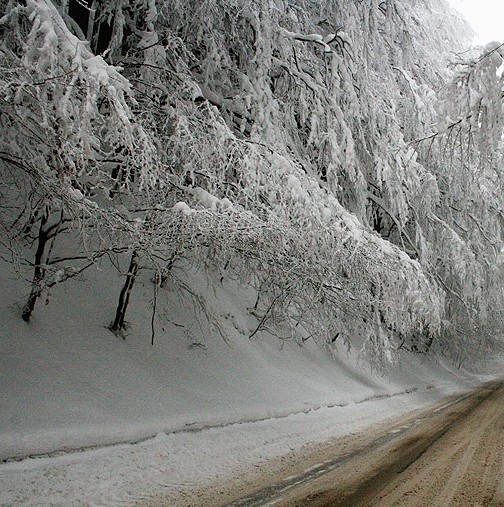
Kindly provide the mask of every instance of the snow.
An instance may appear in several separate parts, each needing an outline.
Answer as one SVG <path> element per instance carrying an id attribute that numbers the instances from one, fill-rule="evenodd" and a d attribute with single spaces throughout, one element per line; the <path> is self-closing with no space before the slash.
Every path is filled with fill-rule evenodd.
<path id="1" fill-rule="evenodd" d="M 128 319 L 131 324 L 125 340 L 116 337 L 105 328 L 112 318 L 122 280 L 104 263 L 86 274 L 86 279 L 56 285 L 50 298 L 41 298 L 29 326 L 18 317 L 26 290 L 9 266 L 2 262 L 0 273 L 0 313 L 2 336 L 0 342 L 0 460 L 0 506 L 69 505 L 131 505 L 163 498 L 161 505 L 197 505 L 197 491 L 219 484 L 223 488 L 257 472 L 269 461 L 346 434 L 353 433 L 478 384 L 483 379 L 451 368 L 423 355 L 404 356 L 401 364 L 389 373 L 379 375 L 370 371 L 354 353 L 335 348 L 332 355 L 309 341 L 301 345 L 260 333 L 249 339 L 259 320 L 245 308 L 253 306 L 255 292 L 229 279 L 212 287 L 196 268 L 188 271 L 187 283 L 206 300 L 212 312 L 218 316 L 228 342 L 211 332 L 202 314 L 186 295 L 171 290 L 160 292 L 155 344 L 150 346 L 150 326 L 152 287 L 147 272 L 135 287 Z M 121 259 L 124 270 L 128 259 Z"/>
<path id="2" fill-rule="evenodd" d="M 204 208 L 214 211 L 216 211 L 219 207 L 220 200 L 216 197 L 208 192 L 204 189 L 200 187 L 196 187 L 191 191 L 196 200 L 199 205 Z"/>
<path id="3" fill-rule="evenodd" d="M 291 32 L 285 29 L 282 29 L 283 33 L 287 36 L 293 39 L 302 41 L 318 43 L 324 47 L 324 52 L 329 53 L 333 53 L 331 47 L 326 43 L 334 38 L 334 34 L 330 34 L 330 37 L 323 38 L 322 35 L 314 33 L 315 34 L 303 34 Z"/>
<path id="4" fill-rule="evenodd" d="M 180 201 L 174 204 L 172 209 L 178 213 L 190 213 L 191 211 L 191 209 L 188 204 L 183 201 Z"/>
<path id="5" fill-rule="evenodd" d="M 433 325 L 441 319 L 442 300 L 419 263 L 377 235 L 372 237 L 364 223 L 367 181 L 375 180 L 391 202 L 390 217 L 398 228 L 419 205 L 407 203 L 416 194 L 408 186 L 418 177 L 415 150 L 395 150 L 424 130 L 413 121 L 399 128 L 399 118 L 423 114 L 427 126 L 436 116 L 425 104 L 423 82 L 439 81 L 445 66 L 424 58 L 418 48 L 442 50 L 437 35 L 402 41 L 405 51 L 393 55 L 398 33 L 384 34 L 370 23 L 367 37 L 352 48 L 349 34 L 338 30 L 325 36 L 324 23 L 311 23 L 313 8 L 291 10 L 291 32 L 279 27 L 289 19 L 279 12 L 258 17 L 252 8 L 221 20 L 202 18 L 203 13 L 232 12 L 226 7 L 199 11 L 189 18 L 181 1 L 157 20 L 165 32 L 196 34 L 210 50 L 199 56 L 192 49 L 193 38 L 168 38 L 156 47 L 155 0 L 148 0 L 148 13 L 131 18 L 145 20 L 140 43 L 145 55 L 137 83 L 139 108 L 134 108 L 133 89 L 125 76 L 70 33 L 51 0 L 27 1 L 33 27 L 25 38 L 26 24 L 9 23 L 4 53 L 13 70 L 4 88 L 14 92 L 17 108 L 6 110 L 14 135 L 3 142 L 14 159 L 38 161 L 33 182 L 43 182 L 54 195 L 62 184 L 43 173 L 64 174 L 83 183 L 79 171 L 100 154 L 89 168 L 95 186 L 107 193 L 108 169 L 102 155 L 115 153 L 133 170 L 123 183 L 133 193 L 121 193 L 103 208 L 74 189 L 62 205 L 61 217 L 78 217 L 71 210 L 97 208 L 91 217 L 111 216 L 111 226 L 95 227 L 105 243 L 118 220 L 127 220 L 140 254 L 166 240 L 171 275 L 178 276 L 195 296 L 169 282 L 166 288 L 152 286 L 153 273 L 142 266 L 132 294 L 125 333 L 117 337 L 108 330 L 128 265 L 128 257 L 103 257 L 96 267 L 67 282 L 68 275 L 77 273 L 78 261 L 52 263 L 55 286 L 38 300 L 30 325 L 19 318 L 32 273 L 19 265 L 20 277 L 1 258 L 18 254 L 1 250 L 9 241 L 0 237 L 0 505 L 134 505 L 163 499 L 162 505 L 196 505 L 200 490 L 222 491 L 275 460 L 376 424 L 474 386 L 486 378 L 451 368 L 434 357 L 402 351 L 391 372 L 372 371 L 358 352 L 375 339 L 392 364 L 394 344 L 381 332 L 360 336 L 347 332 L 345 317 L 336 320 L 342 336 L 350 335 L 354 346 L 349 351 L 341 338 L 325 348 L 308 338 L 310 329 L 302 329 L 306 342 L 270 324 L 257 332 L 267 309 L 256 306 L 256 291 L 238 279 L 265 246 L 265 282 L 291 296 L 299 287 L 277 273 L 277 258 L 304 280 L 325 280 L 322 266 L 351 249 L 351 279 L 342 286 L 331 271 L 330 287 L 363 304 L 390 297 L 391 311 L 383 304 L 389 328 L 408 333 L 411 321 Z M 210 250 L 222 247 L 226 263 L 204 262 L 205 233 L 195 220 L 179 220 L 200 241 L 197 254 L 159 223 L 163 239 L 122 203 L 144 204 L 142 192 L 165 180 L 167 169 L 182 177 L 185 170 L 206 188 L 175 186 L 161 201 L 175 213 L 199 217 L 223 238 L 229 232 L 230 241 L 208 241 Z M 451 233 L 452 220 L 446 227 L 447 248 L 435 238 L 421 251 L 443 254 L 456 274 L 447 285 L 461 285 L 465 299 L 480 288 L 472 249 Z M 12 211 L 3 210 L 14 241 L 22 219 L 44 220 L 36 213 L 42 202 L 21 177 Z M 335 17 L 357 38 L 368 15 L 350 3 L 327 5 L 327 19 Z M 167 129 L 157 130 L 143 95 L 151 84 L 145 96 L 167 101 Z M 493 97 L 500 104 L 501 88 L 494 78 L 479 88 L 469 83 L 470 98 Z M 391 73 L 398 63 L 415 99 L 410 103 Z M 500 55 L 478 61 L 482 76 L 494 77 Z M 166 132 L 167 157 L 158 155 L 152 129 Z M 287 230 L 278 245 L 265 245 L 283 222 Z M 243 251 L 242 273 L 231 273 L 234 253 Z M 50 247 L 41 267 L 48 270 L 62 233 Z M 29 197 L 22 215 L 8 223 L 10 213 L 17 214 L 18 199 Z M 326 167 L 326 189 L 315 177 L 318 168 Z M 253 231 L 262 221 L 267 235 L 262 242 Z M 156 65 L 172 74 L 174 79 L 157 78 Z M 223 26 L 232 35 L 229 47 L 222 45 Z M 118 11 L 114 29 L 119 35 L 124 18 Z M 48 128 L 22 134 L 25 124 Z M 452 189 L 446 199 L 457 197 L 464 180 Z M 398 5 L 406 27 L 414 20 Z M 382 153 L 381 164 L 374 170 L 373 153 Z M 463 101 L 451 114 L 462 119 Z M 67 158 L 59 166 L 50 150 Z M 13 168 L 1 196 L 17 175 Z M 234 130 L 241 116 L 243 137 Z M 47 139 L 47 150 L 37 148 L 40 139 Z M 320 282 L 321 303 L 329 301 Z M 88 230 L 84 241 L 99 242 Z M 374 276 L 383 295 L 375 296 Z M 247 203 L 247 213 L 240 211 L 239 202 Z M 223 196 L 226 188 L 237 204 Z M 332 308 L 346 313 L 345 303 Z M 223 228 L 214 227 L 221 213 Z M 500 110 L 494 107 L 489 126 Z M 377 196 L 374 204 L 387 211 Z M 204 96 L 206 108 L 195 104 Z M 77 241 L 72 256 L 83 245 Z M 25 237 L 26 247 L 37 248 Z M 161 256 L 157 245 L 152 258 Z"/>

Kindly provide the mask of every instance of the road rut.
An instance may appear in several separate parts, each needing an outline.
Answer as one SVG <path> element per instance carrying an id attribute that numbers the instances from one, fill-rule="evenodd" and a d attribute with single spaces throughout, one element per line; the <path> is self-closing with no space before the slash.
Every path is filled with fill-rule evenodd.
<path id="1" fill-rule="evenodd" d="M 299 484 L 289 488 L 284 492 L 276 492 L 268 499 L 264 497 L 253 505 L 337 507 L 424 507 L 470 506 L 475 507 L 504 507 L 504 387 L 502 382 L 486 386 L 472 395 L 437 409 L 421 418 L 388 432 L 388 437 L 384 436 L 353 452 L 340 465 L 307 480 L 299 479 Z"/>

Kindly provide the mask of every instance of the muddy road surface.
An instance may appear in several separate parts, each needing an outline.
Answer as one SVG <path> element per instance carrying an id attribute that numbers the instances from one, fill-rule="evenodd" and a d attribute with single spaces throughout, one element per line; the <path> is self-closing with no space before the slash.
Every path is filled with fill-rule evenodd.
<path id="1" fill-rule="evenodd" d="M 446 507 L 450 506 L 481 507 L 504 507 L 504 382 L 493 382 L 470 394 L 448 400 L 429 411 L 413 414 L 396 425 L 352 437 L 339 449 L 331 449 L 337 454 L 330 456 L 326 453 L 310 457 L 311 465 L 297 473 L 228 504 L 234 507 L 246 506 L 319 507 Z"/>

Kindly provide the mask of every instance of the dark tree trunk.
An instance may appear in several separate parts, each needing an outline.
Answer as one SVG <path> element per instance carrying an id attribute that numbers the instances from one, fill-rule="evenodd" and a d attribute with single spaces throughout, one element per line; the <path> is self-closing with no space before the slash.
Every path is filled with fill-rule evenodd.
<path id="1" fill-rule="evenodd" d="M 22 310 L 22 318 L 25 322 L 29 322 L 37 300 L 41 294 L 42 290 L 42 282 L 45 276 L 45 270 L 42 266 L 42 263 L 47 243 L 50 238 L 49 230 L 46 229 L 46 225 L 48 220 L 48 213 L 44 212 L 41 219 L 38 235 L 38 239 L 37 250 L 35 255 L 34 270 L 34 274 L 30 294 L 27 301 Z"/>
<path id="2" fill-rule="evenodd" d="M 117 334 L 119 332 L 124 328 L 126 311 L 128 306 L 130 295 L 135 281 L 139 266 L 139 258 L 137 253 L 135 250 L 132 254 L 128 271 L 124 285 L 121 290 L 118 304 L 114 321 L 110 327 L 111 331 Z"/>

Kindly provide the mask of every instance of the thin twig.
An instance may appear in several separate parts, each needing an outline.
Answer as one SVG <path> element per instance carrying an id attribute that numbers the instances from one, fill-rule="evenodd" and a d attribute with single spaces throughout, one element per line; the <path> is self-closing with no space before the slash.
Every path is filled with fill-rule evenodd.
<path id="1" fill-rule="evenodd" d="M 262 327 L 273 307 L 276 302 L 280 297 L 280 295 L 277 295 L 272 301 L 266 311 L 255 330 L 253 332 L 249 337 L 249 339 L 252 339 L 253 337 Z"/>

